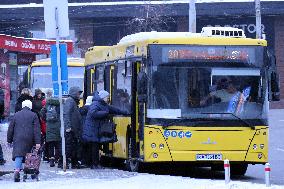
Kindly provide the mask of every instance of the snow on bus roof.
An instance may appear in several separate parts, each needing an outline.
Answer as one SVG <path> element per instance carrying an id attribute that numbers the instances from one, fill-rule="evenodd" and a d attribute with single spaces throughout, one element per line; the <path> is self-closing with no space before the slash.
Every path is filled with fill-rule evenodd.
<path id="1" fill-rule="evenodd" d="M 134 34 L 128 35 L 122 38 L 118 44 L 131 43 L 129 42 L 138 41 L 153 39 L 169 38 L 182 37 L 186 37 L 201 36 L 201 34 L 199 33 L 181 32 L 159 32 L 153 31 L 151 32 L 142 32 Z"/>
<path id="2" fill-rule="evenodd" d="M 68 57 L 67 60 L 71 62 L 84 62 L 84 60 L 85 59 L 81 58 Z M 35 62 L 49 62 L 50 60 L 50 58 L 44 58 L 46 59 L 42 59 L 34 61 Z"/>

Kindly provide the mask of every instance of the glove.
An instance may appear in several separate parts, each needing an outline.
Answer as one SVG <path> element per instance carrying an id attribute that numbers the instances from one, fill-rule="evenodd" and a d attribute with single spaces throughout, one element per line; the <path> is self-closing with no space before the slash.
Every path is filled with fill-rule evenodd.
<path id="1" fill-rule="evenodd" d="M 69 128 L 67 129 L 66 130 L 67 133 L 71 132 L 71 128 Z"/>
<path id="2" fill-rule="evenodd" d="M 36 144 L 36 150 L 38 151 L 39 150 L 41 145 L 40 144 Z"/>

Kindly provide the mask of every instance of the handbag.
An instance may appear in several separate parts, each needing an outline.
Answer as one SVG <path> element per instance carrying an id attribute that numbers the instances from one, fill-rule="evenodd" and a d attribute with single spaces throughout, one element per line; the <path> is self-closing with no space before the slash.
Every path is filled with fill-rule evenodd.
<path id="1" fill-rule="evenodd" d="M 107 119 L 109 120 L 107 120 L 102 123 L 100 128 L 99 129 L 99 142 L 102 143 L 113 143 L 117 142 L 116 128 L 116 124 L 114 123 L 112 122 L 114 121 Z"/>

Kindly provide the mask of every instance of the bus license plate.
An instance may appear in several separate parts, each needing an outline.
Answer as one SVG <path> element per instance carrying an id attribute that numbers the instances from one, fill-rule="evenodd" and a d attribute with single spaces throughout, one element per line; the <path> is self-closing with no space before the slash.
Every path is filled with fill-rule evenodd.
<path id="1" fill-rule="evenodd" d="M 222 154 L 197 154 L 196 156 L 196 160 L 210 160 L 208 161 L 212 160 L 210 161 L 215 160 L 222 160 Z"/>

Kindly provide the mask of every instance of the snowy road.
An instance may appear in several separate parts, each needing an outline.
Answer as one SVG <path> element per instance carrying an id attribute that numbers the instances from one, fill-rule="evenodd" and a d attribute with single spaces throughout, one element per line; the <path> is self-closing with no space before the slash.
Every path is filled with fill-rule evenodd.
<path id="1" fill-rule="evenodd" d="M 0 181 L 1 188 L 10 189 L 48 189 L 52 188 L 61 189 L 81 189 L 86 188 L 123 189 L 127 188 L 136 189 L 155 189 L 159 188 L 168 189 L 176 188 L 181 189 L 187 189 L 191 188 L 198 189 L 266 189 L 265 185 L 261 184 L 255 184 L 242 182 L 232 181 L 229 185 L 225 185 L 224 181 L 217 181 L 206 179 L 195 179 L 183 177 L 171 176 L 165 176 L 146 174 L 139 174 L 132 177 L 126 178 L 116 178 L 100 179 L 96 178 L 90 179 L 72 179 L 68 178 L 64 179 L 53 179 L 49 181 L 42 181 L 36 182 L 32 181 L 24 183 L 14 183 L 10 181 Z M 284 187 L 280 186 L 272 186 L 271 189 L 283 189 Z"/>

